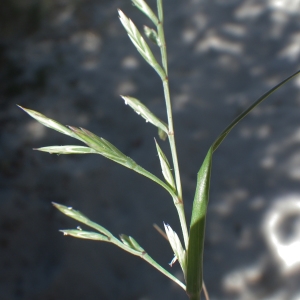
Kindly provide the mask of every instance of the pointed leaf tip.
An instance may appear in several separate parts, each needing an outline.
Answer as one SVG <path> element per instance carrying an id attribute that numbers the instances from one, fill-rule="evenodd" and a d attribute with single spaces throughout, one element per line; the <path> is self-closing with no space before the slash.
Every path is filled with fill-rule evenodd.
<path id="1" fill-rule="evenodd" d="M 168 128 L 166 123 L 165 123 L 152 113 L 142 102 L 135 98 L 134 97 L 126 96 L 121 95 L 121 98 L 125 101 L 125 105 L 129 105 L 136 113 L 143 117 L 146 121 L 147 122 L 149 122 L 160 129 L 166 133 L 168 132 Z"/>
<path id="2" fill-rule="evenodd" d="M 40 123 L 45 126 L 61 133 L 72 137 L 80 140 L 68 127 L 63 125 L 55 120 L 51 119 L 44 115 L 36 111 L 19 106 L 20 108 L 33 118 Z"/>
<path id="3" fill-rule="evenodd" d="M 299 70 L 293 74 L 285 79 L 265 93 L 254 102 L 245 110 L 230 123 L 223 132 L 219 135 L 215 141 L 212 146 L 213 151 L 215 151 L 220 145 L 232 129 L 246 116 L 257 106 L 262 102 L 267 99 L 270 95 L 280 88 L 285 84 L 296 76 L 300 74 L 300 70 Z"/>
<path id="4" fill-rule="evenodd" d="M 132 0 L 132 4 L 135 6 L 142 12 L 157 26 L 159 23 L 157 16 L 156 16 L 152 10 L 144 0 Z"/>
<path id="5" fill-rule="evenodd" d="M 161 149 L 156 140 L 155 141 L 156 147 L 158 154 L 162 170 L 163 175 L 168 184 L 172 187 L 174 191 L 176 191 L 176 187 L 172 172 L 171 171 L 170 165 L 167 158 Z"/>

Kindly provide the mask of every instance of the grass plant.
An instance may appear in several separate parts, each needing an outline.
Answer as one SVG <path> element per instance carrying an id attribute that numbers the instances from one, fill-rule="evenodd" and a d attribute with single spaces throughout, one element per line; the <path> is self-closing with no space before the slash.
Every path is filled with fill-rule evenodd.
<path id="1" fill-rule="evenodd" d="M 188 230 L 185 214 L 179 166 L 177 155 L 172 113 L 172 107 L 169 88 L 169 79 L 167 61 L 167 52 L 163 26 L 164 18 L 162 0 L 157 0 L 157 14 L 152 10 L 144 0 L 132 0 L 133 5 L 137 7 L 153 24 L 154 28 L 144 27 L 144 35 L 160 49 L 161 59 L 158 61 L 141 33 L 132 21 L 119 9 L 119 16 L 120 20 L 130 39 L 137 50 L 145 60 L 156 72 L 161 79 L 166 108 L 166 123 L 157 117 L 139 100 L 129 96 L 121 96 L 125 104 L 129 106 L 149 123 L 157 127 L 159 137 L 163 140 L 168 139 L 170 147 L 172 164 L 168 159 L 155 139 L 156 148 L 163 175 L 163 180 L 143 168 L 109 142 L 85 129 L 71 126 L 65 126 L 56 121 L 51 119 L 36 111 L 21 107 L 28 114 L 42 124 L 61 133 L 72 137 L 82 142 L 86 146 L 71 145 L 42 147 L 35 150 L 59 154 L 99 154 L 124 166 L 154 181 L 166 190 L 170 195 L 176 208 L 181 226 L 183 242 L 169 224 L 164 224 L 166 236 L 174 253 L 174 258 L 171 263 L 179 262 L 186 282 L 182 282 L 155 261 L 139 244 L 133 237 L 122 234 L 118 238 L 111 234 L 107 229 L 92 221 L 81 213 L 70 207 L 55 203 L 52 204 L 65 215 L 78 221 L 95 230 L 87 231 L 80 228 L 68 230 L 61 230 L 62 234 L 84 239 L 94 240 L 111 243 L 132 254 L 138 256 L 150 264 L 185 290 L 189 299 L 194 300 L 199 300 L 202 288 L 204 287 L 205 299 L 209 298 L 203 282 L 203 259 L 206 215 L 209 199 L 210 179 L 213 155 L 222 142 L 233 128 L 253 109 L 300 72 L 298 71 L 281 82 L 264 94 L 234 120 L 216 139 L 209 149 L 197 177 L 197 183 L 192 212 L 191 221 Z"/>

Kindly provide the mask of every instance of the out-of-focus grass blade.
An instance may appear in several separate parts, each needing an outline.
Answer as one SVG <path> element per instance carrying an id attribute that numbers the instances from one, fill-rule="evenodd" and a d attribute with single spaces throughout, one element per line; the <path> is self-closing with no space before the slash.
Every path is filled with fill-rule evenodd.
<path id="1" fill-rule="evenodd" d="M 264 94 L 251 105 L 232 122 L 218 137 L 210 148 L 202 165 L 198 173 L 197 182 L 197 186 L 193 206 L 189 237 L 187 271 L 187 293 L 191 300 L 199 300 L 202 286 L 203 276 L 203 254 L 204 248 L 205 226 L 205 222 L 209 197 L 210 173 L 211 175 L 212 157 L 214 152 L 233 128 L 240 121 L 259 104 L 267 98 L 274 92 L 300 73 L 300 71 L 297 71 Z"/>
<path id="2" fill-rule="evenodd" d="M 50 146 L 46 147 L 36 148 L 34 150 L 42 151 L 43 152 L 47 152 L 51 154 L 99 154 L 98 152 L 93 149 L 89 147 L 72 145 L 68 145 L 64 146 Z"/>
<path id="3" fill-rule="evenodd" d="M 73 237 L 84 239 L 95 240 L 107 242 L 111 241 L 110 240 L 108 237 L 98 233 L 89 231 L 85 231 L 74 229 L 70 230 L 60 230 L 61 233 L 62 231 L 64 235 L 69 235 Z"/>

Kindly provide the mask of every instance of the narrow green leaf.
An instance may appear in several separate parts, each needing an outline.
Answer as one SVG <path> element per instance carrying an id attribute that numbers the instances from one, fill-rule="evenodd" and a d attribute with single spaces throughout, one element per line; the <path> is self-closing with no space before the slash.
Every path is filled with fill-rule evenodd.
<path id="1" fill-rule="evenodd" d="M 75 229 L 73 230 L 60 230 L 61 233 L 62 231 L 64 235 L 69 235 L 73 237 L 78 238 L 85 239 L 102 241 L 106 242 L 110 242 L 110 240 L 108 237 L 98 233 L 89 231 L 84 231 Z"/>
<path id="2" fill-rule="evenodd" d="M 144 0 L 132 0 L 133 5 L 135 6 L 141 11 L 157 26 L 159 22 L 157 17 L 151 9 Z"/>
<path id="3" fill-rule="evenodd" d="M 176 187 L 172 172 L 171 171 L 170 165 L 165 155 L 161 149 L 156 141 L 155 139 L 155 141 L 157 150 L 161 166 L 163 175 L 165 179 L 168 183 L 174 190 L 175 192 L 176 188 Z"/>
<path id="4" fill-rule="evenodd" d="M 295 77 L 300 73 L 300 70 L 285 79 L 265 93 L 252 104 L 228 125 L 224 131 L 220 134 L 213 144 L 213 151 L 215 151 L 219 146 L 228 134 L 234 127 L 236 125 L 257 106 L 266 99 L 274 92 L 280 88 L 289 81 Z"/>
<path id="5" fill-rule="evenodd" d="M 141 102 L 137 99 L 132 97 L 126 96 L 122 96 L 121 94 L 121 96 L 125 103 L 125 105 L 129 105 L 135 112 L 143 117 L 146 121 L 151 123 L 166 133 L 168 133 L 168 127 L 166 123 L 165 123 L 157 117 Z"/>
<path id="6" fill-rule="evenodd" d="M 52 146 L 37 148 L 33 150 L 36 150 L 50 153 L 51 154 L 99 154 L 98 152 L 91 148 L 82 146 L 72 145 L 68 145 L 64 146 Z"/>
<path id="7" fill-rule="evenodd" d="M 203 255 L 204 247 L 205 227 L 205 223 L 209 194 L 210 179 L 212 160 L 212 146 L 209 150 L 197 176 L 197 186 L 193 204 L 192 217 L 191 217 L 189 241 L 188 247 L 187 274 L 186 280 L 187 284 L 187 295 L 195 297 L 192 299 L 200 299 L 200 294 L 202 286 L 203 276 Z"/>

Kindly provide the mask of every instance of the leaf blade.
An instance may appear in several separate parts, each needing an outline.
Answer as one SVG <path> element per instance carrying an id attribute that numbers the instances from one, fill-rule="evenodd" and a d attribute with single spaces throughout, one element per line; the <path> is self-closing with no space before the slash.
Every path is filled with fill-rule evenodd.
<path id="1" fill-rule="evenodd" d="M 280 88 L 289 81 L 295 77 L 300 74 L 300 70 L 283 80 L 278 84 L 269 90 L 260 97 L 236 118 L 228 125 L 225 129 L 217 138 L 213 144 L 213 151 L 215 151 L 220 145 L 225 138 L 234 127 L 247 115 L 257 106 L 262 102 L 267 99 L 270 95 Z"/>
<path id="2" fill-rule="evenodd" d="M 203 255 L 204 249 L 205 227 L 205 222 L 208 202 L 209 200 L 209 191 L 212 160 L 212 156 L 213 152 L 211 147 L 208 152 L 204 161 L 198 173 L 197 180 L 197 186 L 193 204 L 192 215 L 190 226 L 190 231 L 187 260 L 187 275 L 186 279 L 187 285 L 187 292 L 190 297 L 193 296 L 193 299 L 200 299 L 200 293 L 202 288 L 203 274 Z"/>

